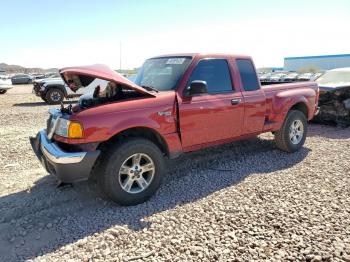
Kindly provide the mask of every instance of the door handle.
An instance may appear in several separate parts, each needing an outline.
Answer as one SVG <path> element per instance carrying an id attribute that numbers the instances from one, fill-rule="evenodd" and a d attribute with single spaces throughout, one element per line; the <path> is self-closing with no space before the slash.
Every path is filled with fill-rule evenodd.
<path id="1" fill-rule="evenodd" d="M 231 105 L 238 105 L 241 101 L 242 100 L 238 98 L 236 99 L 231 99 Z"/>

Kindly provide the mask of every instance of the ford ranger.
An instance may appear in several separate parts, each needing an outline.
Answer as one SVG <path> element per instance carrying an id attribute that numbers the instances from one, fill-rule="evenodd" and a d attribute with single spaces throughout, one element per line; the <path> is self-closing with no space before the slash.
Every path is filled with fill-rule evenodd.
<path id="1" fill-rule="evenodd" d="M 92 94 L 81 97 L 77 105 L 50 111 L 47 128 L 40 131 L 35 138 L 30 138 L 33 149 L 47 171 L 63 182 L 70 183 L 95 177 L 102 189 L 111 199 L 122 205 L 134 205 L 144 202 L 154 194 L 159 187 L 166 168 L 164 158 L 174 158 L 183 153 L 251 137 L 266 132 L 274 133 L 277 148 L 287 152 L 295 152 L 303 146 L 307 133 L 307 122 L 317 113 L 318 85 L 312 82 L 270 85 L 261 87 L 252 59 L 247 56 L 224 54 L 177 54 L 155 57 L 146 60 L 139 70 L 134 83 L 103 65 L 64 68 L 60 70 L 61 77 L 73 91 L 86 87 L 96 79 L 109 81 L 105 89 L 98 85 Z"/>

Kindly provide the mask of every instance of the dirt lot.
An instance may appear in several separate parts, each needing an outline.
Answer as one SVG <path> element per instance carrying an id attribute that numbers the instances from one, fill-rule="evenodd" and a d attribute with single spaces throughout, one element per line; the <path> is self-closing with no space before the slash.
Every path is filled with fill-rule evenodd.
<path id="1" fill-rule="evenodd" d="M 44 171 L 31 150 L 28 138 L 44 127 L 49 107 L 31 93 L 31 86 L 17 86 L 7 94 L 0 96 L 0 178 L 0 261 L 36 260 L 41 261 L 130 261 L 199 261 L 248 261 L 257 260 L 284 261 L 350 261 L 350 129 L 341 129 L 316 125 L 311 125 L 305 148 L 291 155 L 276 150 L 270 133 L 254 139 L 213 148 L 187 155 L 169 163 L 168 173 L 160 190 L 149 202 L 133 207 L 120 207 L 105 199 L 93 184 L 86 182 L 69 188 L 57 189 L 55 179 Z"/>

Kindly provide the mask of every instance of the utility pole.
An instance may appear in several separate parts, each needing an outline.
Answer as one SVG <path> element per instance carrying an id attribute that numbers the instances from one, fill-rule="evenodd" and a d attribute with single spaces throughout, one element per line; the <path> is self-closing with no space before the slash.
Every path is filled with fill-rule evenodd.
<path id="1" fill-rule="evenodd" d="M 120 62 L 119 68 L 121 71 L 122 67 L 122 44 L 120 40 L 120 59 L 119 63 Z"/>

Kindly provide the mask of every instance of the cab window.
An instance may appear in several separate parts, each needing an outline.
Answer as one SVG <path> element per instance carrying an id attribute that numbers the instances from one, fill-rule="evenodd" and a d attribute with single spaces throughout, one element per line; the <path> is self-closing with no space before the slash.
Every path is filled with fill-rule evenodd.
<path id="1" fill-rule="evenodd" d="M 189 86 L 192 81 L 199 80 L 205 81 L 207 84 L 208 93 L 211 94 L 223 93 L 228 92 L 232 92 L 232 83 L 229 69 L 227 61 L 224 59 L 206 59 L 199 61 L 190 78 L 188 84 Z"/>
<path id="2" fill-rule="evenodd" d="M 247 59 L 237 59 L 236 62 L 239 72 L 243 87 L 244 91 L 254 91 L 260 89 L 260 86 L 259 81 L 257 77 L 256 72 L 252 63 L 251 60 Z"/>

